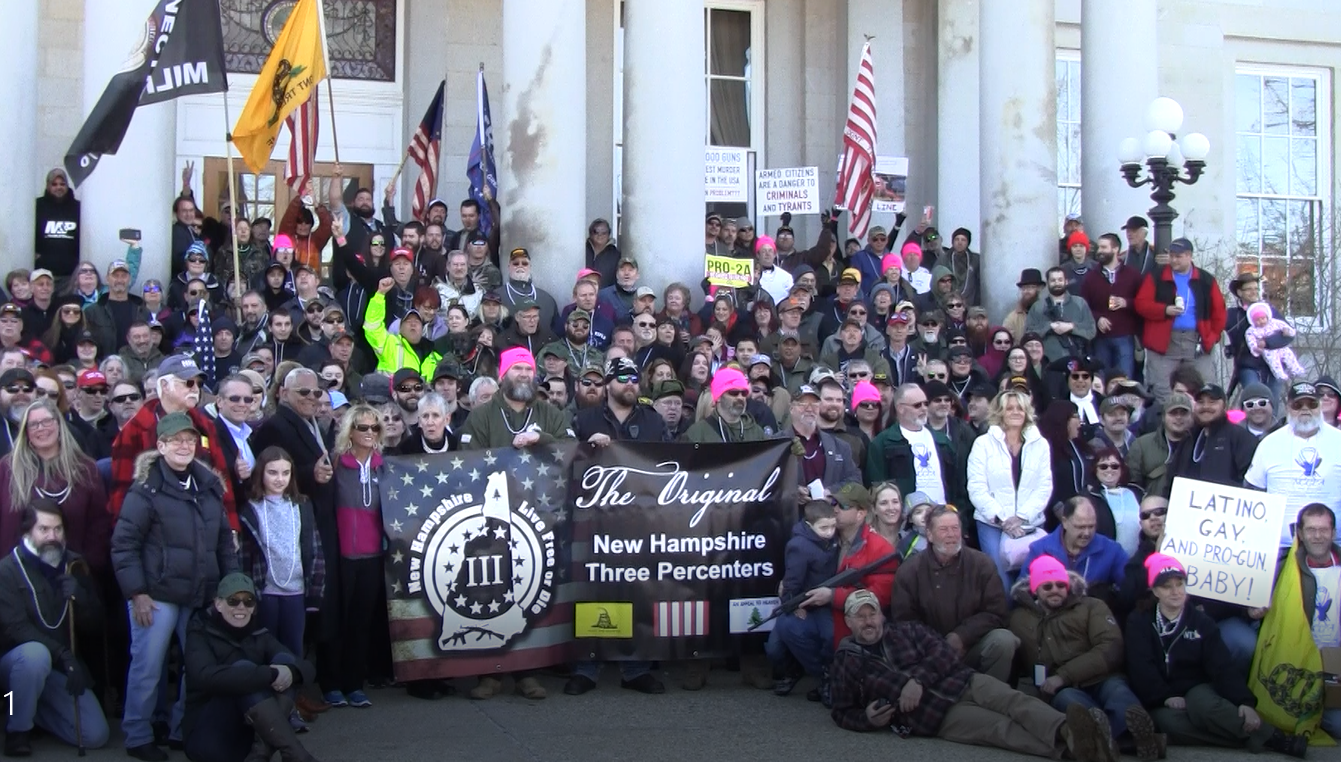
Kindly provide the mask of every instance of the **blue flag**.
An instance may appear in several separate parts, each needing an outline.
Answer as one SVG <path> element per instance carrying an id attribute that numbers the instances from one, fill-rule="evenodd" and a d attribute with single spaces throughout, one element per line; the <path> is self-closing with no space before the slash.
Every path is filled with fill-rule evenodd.
<path id="1" fill-rule="evenodd" d="M 489 103 L 482 65 L 477 75 L 477 129 L 468 160 L 467 176 L 470 181 L 470 197 L 480 205 L 480 232 L 487 236 L 492 232 L 493 222 L 488 200 L 497 198 L 497 178 Z"/>

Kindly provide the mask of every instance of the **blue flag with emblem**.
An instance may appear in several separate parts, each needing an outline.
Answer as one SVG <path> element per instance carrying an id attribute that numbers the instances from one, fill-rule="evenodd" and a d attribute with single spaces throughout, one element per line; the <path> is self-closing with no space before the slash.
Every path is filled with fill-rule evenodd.
<path id="1" fill-rule="evenodd" d="M 480 205 L 479 231 L 487 236 L 491 233 L 494 223 L 488 201 L 497 198 L 497 177 L 489 102 L 482 63 L 477 76 L 477 128 L 468 160 L 467 175 L 470 182 L 470 197 Z"/>

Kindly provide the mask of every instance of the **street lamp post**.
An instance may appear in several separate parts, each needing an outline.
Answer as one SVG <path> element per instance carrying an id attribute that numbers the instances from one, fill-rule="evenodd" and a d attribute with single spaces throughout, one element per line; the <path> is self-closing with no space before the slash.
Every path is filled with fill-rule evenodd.
<path id="1" fill-rule="evenodd" d="M 1145 126 L 1149 131 L 1143 139 L 1127 138 L 1118 146 L 1122 174 L 1130 187 L 1137 188 L 1148 184 L 1151 188 L 1150 196 L 1155 205 L 1148 211 L 1155 228 L 1154 248 L 1157 254 L 1167 253 L 1172 236 L 1172 224 L 1179 214 L 1170 204 L 1175 199 L 1174 186 L 1179 183 L 1190 185 L 1196 183 L 1203 173 L 1210 148 L 1209 140 L 1200 133 L 1187 134 L 1177 141 L 1175 136 L 1183 124 L 1183 111 L 1177 101 L 1161 96 L 1150 103 L 1145 114 Z M 1141 157 L 1146 163 L 1145 177 L 1141 176 Z"/>

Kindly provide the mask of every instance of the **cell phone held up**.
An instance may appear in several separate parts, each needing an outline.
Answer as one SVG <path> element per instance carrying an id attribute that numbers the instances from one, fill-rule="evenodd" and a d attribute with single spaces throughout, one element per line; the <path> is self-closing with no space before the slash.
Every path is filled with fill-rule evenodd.
<path id="1" fill-rule="evenodd" d="M 119 231 L 119 239 L 128 242 L 140 242 L 142 239 L 142 232 L 138 229 L 126 228 Z"/>

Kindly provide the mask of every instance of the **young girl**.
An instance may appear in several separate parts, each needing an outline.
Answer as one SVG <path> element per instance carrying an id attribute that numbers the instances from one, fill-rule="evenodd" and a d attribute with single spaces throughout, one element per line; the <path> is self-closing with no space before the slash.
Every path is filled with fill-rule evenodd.
<path id="1" fill-rule="evenodd" d="M 1302 377 L 1307 373 L 1289 346 L 1270 348 L 1267 341 L 1271 337 L 1281 335 L 1288 337 L 1294 337 L 1297 331 L 1284 321 L 1273 317 L 1271 308 L 1266 302 L 1256 302 L 1248 307 L 1247 312 L 1251 325 L 1246 331 L 1246 342 L 1253 356 L 1264 358 L 1276 379 L 1287 380 L 1291 377 Z"/>

